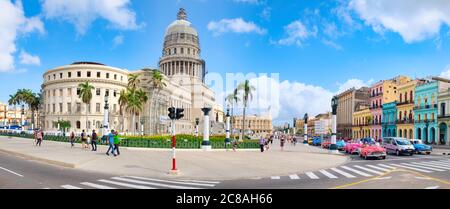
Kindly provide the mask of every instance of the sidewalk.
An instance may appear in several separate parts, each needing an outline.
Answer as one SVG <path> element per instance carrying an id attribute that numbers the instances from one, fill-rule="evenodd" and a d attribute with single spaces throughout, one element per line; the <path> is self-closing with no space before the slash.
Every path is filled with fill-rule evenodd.
<path id="1" fill-rule="evenodd" d="M 285 151 L 281 152 L 277 141 L 268 151 L 261 153 L 257 150 L 248 151 L 240 150 L 236 152 L 226 150 L 206 152 L 202 151 L 184 150 L 179 149 L 176 154 L 177 168 L 181 171 L 177 177 L 167 174 L 172 164 L 172 150 L 133 149 L 121 148 L 121 155 L 117 157 L 104 155 L 108 147 L 99 145 L 98 152 L 81 149 L 81 144 L 76 144 L 75 148 L 70 148 L 70 144 L 43 140 L 42 147 L 34 147 L 33 140 L 20 138 L 10 138 L 0 136 L 0 151 L 46 163 L 89 171 L 100 172 L 115 175 L 133 175 L 147 177 L 211 180 L 245 179 L 266 177 L 278 175 L 287 175 L 333 167 L 345 162 L 347 157 L 340 155 L 330 155 L 324 150 L 299 144 L 293 146 L 286 144 Z"/>

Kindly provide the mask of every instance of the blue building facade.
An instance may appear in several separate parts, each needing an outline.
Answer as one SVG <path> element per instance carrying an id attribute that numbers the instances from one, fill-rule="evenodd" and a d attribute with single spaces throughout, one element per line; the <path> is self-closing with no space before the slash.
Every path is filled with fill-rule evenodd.
<path id="1" fill-rule="evenodd" d="M 383 137 L 396 137 L 397 130 L 396 125 L 397 112 L 397 108 L 396 106 L 397 102 L 390 102 L 392 103 L 387 103 L 383 104 L 382 112 L 383 118 L 382 127 Z"/>
<path id="2" fill-rule="evenodd" d="M 431 144 L 432 143 L 437 143 L 438 135 L 438 124 L 437 120 L 438 112 L 438 99 L 439 85 L 439 81 L 434 80 L 430 80 L 416 86 L 415 93 L 415 105 L 414 109 L 415 127 L 416 138 L 421 139 L 425 143 Z"/>

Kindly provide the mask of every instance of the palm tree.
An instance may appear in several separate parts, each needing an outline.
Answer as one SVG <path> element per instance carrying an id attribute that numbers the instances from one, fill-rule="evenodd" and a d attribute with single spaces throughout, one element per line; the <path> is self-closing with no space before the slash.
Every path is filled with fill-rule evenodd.
<path id="1" fill-rule="evenodd" d="M 140 74 L 130 74 L 128 77 L 128 88 L 132 89 L 136 89 L 139 85 L 140 84 L 140 80 L 139 78 Z"/>
<path id="2" fill-rule="evenodd" d="M 158 98 L 159 96 L 159 94 L 162 89 L 168 85 L 164 82 L 164 77 L 162 73 L 158 70 L 152 70 L 146 69 L 143 71 L 151 71 L 151 78 L 149 82 L 152 88 L 152 92 L 150 96 L 150 101 L 154 102 L 155 103 L 151 104 L 153 110 L 156 111 L 157 111 L 156 104 L 157 104 L 157 100 L 153 98 Z M 156 132 L 156 122 L 154 122 L 155 127 L 153 128 Z M 154 112 L 154 116 L 158 114 Z M 155 117 L 150 117 L 153 118 Z"/>
<path id="3" fill-rule="evenodd" d="M 241 141 L 244 137 L 245 129 L 245 119 L 246 109 L 248 105 L 249 101 L 251 101 L 254 95 L 251 93 L 257 89 L 255 87 L 250 85 L 250 81 L 249 80 L 245 80 L 245 82 L 240 84 L 239 85 L 237 88 L 238 90 L 243 91 L 242 97 L 243 105 L 244 103 L 243 113 L 242 128 Z"/>
<path id="4" fill-rule="evenodd" d="M 82 102 L 86 104 L 86 129 L 88 129 L 88 106 L 90 103 L 92 99 L 92 90 L 96 88 L 95 87 L 91 85 L 87 80 L 86 82 L 82 83 L 81 82 L 78 86 L 80 90 L 79 98 L 83 101 Z M 86 130 L 87 132 L 89 131 L 87 130 Z"/>
<path id="5" fill-rule="evenodd" d="M 240 100 L 239 96 L 238 98 L 238 93 L 239 93 L 237 88 L 232 92 L 234 93 L 229 94 L 226 98 L 226 100 L 231 107 L 232 108 L 231 111 L 231 126 L 230 124 L 232 131 L 231 129 L 231 134 L 233 134 L 233 126 L 232 124 L 234 124 L 234 105 L 238 103 Z"/>
<path id="6" fill-rule="evenodd" d="M 17 93 L 13 95 L 9 95 L 10 97 L 9 101 L 8 99 L 8 103 L 11 107 L 11 105 L 14 105 L 14 110 L 16 110 L 16 107 L 19 103 L 18 97 Z M 9 125 L 9 122 L 8 123 Z"/>
<path id="7" fill-rule="evenodd" d="M 128 101 L 128 91 L 124 89 L 122 89 L 119 94 L 119 98 L 118 100 L 120 111 L 120 113 L 122 117 L 122 132 L 124 132 L 124 122 L 125 116 L 124 109 L 127 105 Z"/>
<path id="8" fill-rule="evenodd" d="M 136 125 L 135 118 L 136 114 L 142 111 L 143 109 L 143 101 L 147 99 L 148 99 L 145 92 L 144 91 L 140 89 L 141 90 L 132 89 L 128 89 L 127 100 L 127 108 L 126 106 L 127 111 L 131 113 L 132 115 L 132 122 L 133 132 L 135 135 L 136 129 Z"/>

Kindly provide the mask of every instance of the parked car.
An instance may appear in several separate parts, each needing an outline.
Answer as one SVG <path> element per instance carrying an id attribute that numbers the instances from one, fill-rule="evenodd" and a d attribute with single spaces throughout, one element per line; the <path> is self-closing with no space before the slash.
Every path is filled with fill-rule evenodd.
<path id="1" fill-rule="evenodd" d="M 403 154 L 407 154 L 411 156 L 414 154 L 415 150 L 414 146 L 412 145 L 410 141 L 404 138 L 396 137 L 385 137 L 383 140 L 383 146 L 388 154 L 391 153 L 395 154 L 398 156 Z"/>
<path id="2" fill-rule="evenodd" d="M 431 154 L 432 150 L 432 146 L 424 144 L 421 139 L 412 139 L 410 141 L 414 147 L 415 151 L 415 153 L 419 154 L 422 153 L 426 153 L 427 155 Z"/>
<path id="3" fill-rule="evenodd" d="M 363 138 L 360 140 L 362 143 L 363 144 L 375 144 L 376 143 L 375 139 L 371 138 Z"/>
<path id="4" fill-rule="evenodd" d="M 346 142 L 343 140 L 338 140 L 336 143 L 337 148 L 339 151 L 343 151 L 346 145 Z"/>
<path id="5" fill-rule="evenodd" d="M 307 141 L 309 145 L 312 145 L 313 143 L 313 139 L 312 138 L 308 138 L 308 141 Z"/>
<path id="6" fill-rule="evenodd" d="M 386 159 L 387 153 L 386 154 L 386 149 L 381 146 L 377 143 L 373 144 L 363 144 L 360 150 L 360 157 L 366 159 L 366 160 L 370 158 L 385 159 Z"/>
<path id="7" fill-rule="evenodd" d="M 347 143 L 344 148 L 345 152 L 349 154 L 359 154 L 359 149 L 362 145 L 362 144 L 358 142 L 354 143 L 356 142 L 349 142 L 351 143 Z"/>
<path id="8" fill-rule="evenodd" d="M 322 143 L 322 138 L 318 137 L 317 137 L 313 139 L 312 145 L 315 146 L 320 146 Z"/>
<path id="9" fill-rule="evenodd" d="M 331 143 L 330 141 L 323 141 L 322 144 L 322 148 L 327 149 L 328 149 Z"/>

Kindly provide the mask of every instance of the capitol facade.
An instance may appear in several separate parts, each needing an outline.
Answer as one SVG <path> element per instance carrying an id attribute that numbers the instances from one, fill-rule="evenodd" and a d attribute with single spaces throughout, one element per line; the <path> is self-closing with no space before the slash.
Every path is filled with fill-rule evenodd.
<path id="1" fill-rule="evenodd" d="M 196 119 L 200 122 L 199 131 L 201 131 L 204 117 L 201 108 L 211 106 L 212 110 L 209 115 L 212 132 L 218 134 L 224 134 L 224 113 L 222 107 L 215 99 L 215 93 L 204 83 L 207 72 L 205 62 L 201 57 L 201 51 L 198 33 L 188 20 L 184 9 L 180 9 L 176 20 L 167 27 L 161 56 L 158 69 L 145 68 L 134 71 L 108 66 L 100 63 L 88 62 L 76 62 L 72 64 L 51 69 L 45 72 L 43 76 L 42 92 L 44 97 L 41 120 L 42 128 L 47 132 L 54 132 L 59 131 L 56 122 L 60 120 L 70 121 L 71 125 L 70 131 L 79 133 L 83 130 L 90 131 L 94 129 L 100 131 L 103 125 L 105 98 L 107 98 L 109 109 L 109 128 L 124 132 L 131 132 L 135 128 L 139 131 L 143 130 L 144 134 L 169 134 L 170 124 L 165 117 L 168 113 L 167 109 L 171 107 L 184 108 L 184 118 L 176 122 L 177 133 L 194 134 Z M 139 87 L 151 95 L 149 101 L 144 105 L 143 110 L 136 118 L 135 123 L 132 124 L 131 113 L 122 110 L 119 104 L 120 91 L 127 88 L 129 74 L 139 74 Z M 79 97 L 80 91 L 77 85 L 87 81 L 94 87 L 90 104 L 84 104 Z M 159 90 L 153 89 L 151 82 L 152 71 L 160 71 L 163 75 L 163 80 L 166 86 Z"/>

